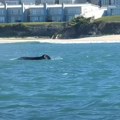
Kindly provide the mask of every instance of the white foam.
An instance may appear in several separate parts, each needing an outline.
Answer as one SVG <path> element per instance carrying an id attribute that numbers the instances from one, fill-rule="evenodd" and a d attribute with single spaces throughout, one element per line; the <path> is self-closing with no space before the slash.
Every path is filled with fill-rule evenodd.
<path id="1" fill-rule="evenodd" d="M 63 73 L 64 76 L 67 76 L 69 74 L 67 73 Z"/>
<path id="2" fill-rule="evenodd" d="M 52 60 L 63 60 L 63 58 L 61 57 L 56 57 L 54 58 L 53 56 Z"/>
<path id="3" fill-rule="evenodd" d="M 12 58 L 9 60 L 17 60 L 19 58 Z"/>

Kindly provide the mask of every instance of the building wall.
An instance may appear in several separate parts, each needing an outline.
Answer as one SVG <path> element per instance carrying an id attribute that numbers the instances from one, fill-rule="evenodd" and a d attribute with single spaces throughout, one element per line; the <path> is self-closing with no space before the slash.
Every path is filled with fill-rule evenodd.
<path id="1" fill-rule="evenodd" d="M 120 0 L 111 0 L 111 5 L 120 5 Z"/>
<path id="2" fill-rule="evenodd" d="M 100 0 L 101 6 L 105 6 L 114 5 L 118 5 L 116 6 L 120 5 L 120 0 Z"/>
<path id="3" fill-rule="evenodd" d="M 36 4 L 38 5 L 41 4 L 41 0 L 36 0 L 35 3 Z"/>
<path id="4" fill-rule="evenodd" d="M 19 4 L 19 0 L 5 0 L 4 3 L 7 3 L 9 5 L 18 5 Z"/>
<path id="5" fill-rule="evenodd" d="M 77 7 L 72 7 L 74 6 L 71 7 L 67 6 L 69 7 L 65 7 L 64 14 L 65 12 L 65 21 L 69 21 L 75 17 L 82 15 L 81 14 L 81 6 Z"/>
<path id="6" fill-rule="evenodd" d="M 110 0 L 101 0 L 101 6 L 107 6 L 111 4 Z"/>
<path id="7" fill-rule="evenodd" d="M 109 1 L 110 0 L 75 0 L 75 3 L 84 3 L 88 2 L 96 5 L 100 5 L 99 4 L 101 1 L 102 5 L 108 5 Z"/>
<path id="8" fill-rule="evenodd" d="M 113 8 L 115 9 L 111 9 L 111 16 L 119 16 L 120 14 L 120 8 Z"/>
<path id="9" fill-rule="evenodd" d="M 6 13 L 5 6 L 4 8 L 0 8 L 0 23 L 5 23 L 6 21 Z"/>
<path id="10" fill-rule="evenodd" d="M 97 5 L 99 5 L 99 0 L 90 0 L 91 3 Z"/>
<path id="11" fill-rule="evenodd" d="M 75 3 L 86 3 L 87 2 L 98 5 L 99 1 L 100 0 L 75 0 Z"/>
<path id="12" fill-rule="evenodd" d="M 22 7 L 17 7 L 11 8 L 13 7 L 8 7 L 7 10 L 7 21 L 11 23 L 18 22 L 23 22 L 24 21 L 23 18 L 23 11 Z"/>
<path id="13" fill-rule="evenodd" d="M 23 3 L 27 5 L 34 4 L 35 4 L 35 0 L 21 0 L 21 3 Z"/>
<path id="14" fill-rule="evenodd" d="M 1 3 L 4 3 L 5 0 L 0 0 Z"/>
<path id="15" fill-rule="evenodd" d="M 59 0 L 59 4 L 65 3 L 66 4 L 71 4 L 75 3 L 75 0 Z"/>
<path id="16" fill-rule="evenodd" d="M 75 3 L 86 3 L 88 1 L 86 0 L 75 0 Z"/>
<path id="17" fill-rule="evenodd" d="M 107 15 L 110 16 L 120 16 L 120 6 L 109 6 L 107 10 Z"/>
<path id="18" fill-rule="evenodd" d="M 63 20 L 63 11 L 62 7 L 50 7 L 49 9 L 48 7 L 47 14 L 47 19 L 48 17 L 47 21 L 49 21 L 54 22 L 54 21 L 58 22 L 62 22 Z"/>
<path id="19" fill-rule="evenodd" d="M 45 12 L 46 12 L 44 8 L 45 7 L 41 7 L 37 8 L 30 8 L 29 11 L 29 15 L 30 19 L 29 17 L 30 22 L 45 22 L 46 20 L 46 16 Z"/>
<path id="20" fill-rule="evenodd" d="M 90 4 L 64 4 L 56 5 L 58 4 L 51 5 L 47 4 L 35 5 L 27 5 L 21 4 L 23 5 L 8 5 L 1 7 L 0 8 L 0 15 L 1 23 L 4 22 L 5 19 L 7 23 L 8 22 L 10 23 L 19 22 L 49 22 L 47 21 L 56 22 L 69 21 L 75 17 L 81 16 L 88 17 L 100 18 L 103 14 L 105 10 L 98 7 L 98 6 Z M 1 10 L 3 10 L 3 8 L 5 8 L 5 12 Z"/>
<path id="21" fill-rule="evenodd" d="M 41 3 L 44 4 L 44 3 L 51 4 L 55 4 L 55 0 L 41 0 Z"/>

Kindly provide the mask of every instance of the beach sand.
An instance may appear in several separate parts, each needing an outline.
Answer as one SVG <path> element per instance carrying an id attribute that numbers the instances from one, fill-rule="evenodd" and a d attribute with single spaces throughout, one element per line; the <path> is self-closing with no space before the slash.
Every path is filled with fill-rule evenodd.
<path id="1" fill-rule="evenodd" d="M 47 43 L 54 43 L 58 44 L 56 43 L 63 44 L 78 44 L 82 43 L 80 44 L 85 43 L 120 43 L 120 35 L 105 35 L 105 36 L 89 37 L 74 39 L 54 39 L 38 38 L 34 37 L 18 38 L 0 38 L 0 43 L 15 43 L 28 42 L 32 42 Z"/>

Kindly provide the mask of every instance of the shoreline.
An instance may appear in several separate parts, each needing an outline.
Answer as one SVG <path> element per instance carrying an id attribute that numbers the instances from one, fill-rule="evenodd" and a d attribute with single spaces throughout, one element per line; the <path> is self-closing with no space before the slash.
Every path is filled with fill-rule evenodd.
<path id="1" fill-rule="evenodd" d="M 103 36 L 87 37 L 83 38 L 71 39 L 57 39 L 41 38 L 34 37 L 18 38 L 13 38 L 15 37 L 9 38 L 0 38 L 0 43 L 17 43 L 32 42 L 47 43 L 62 44 L 78 44 L 93 43 L 120 43 L 120 35 L 105 35 Z"/>

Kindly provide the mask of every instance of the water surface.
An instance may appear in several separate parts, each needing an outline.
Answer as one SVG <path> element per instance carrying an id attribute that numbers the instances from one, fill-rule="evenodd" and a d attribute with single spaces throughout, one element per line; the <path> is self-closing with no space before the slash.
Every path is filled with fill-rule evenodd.
<path id="1" fill-rule="evenodd" d="M 120 116 L 119 114 L 120 112 L 120 44 L 51 44 L 29 43 L 18 43 L 14 44 L 0 44 L 0 120 L 119 120 Z M 38 56 L 44 54 L 44 53 L 50 55 L 53 59 L 50 61 L 30 61 L 16 60 L 16 58 L 23 56 Z"/>

